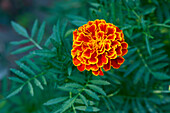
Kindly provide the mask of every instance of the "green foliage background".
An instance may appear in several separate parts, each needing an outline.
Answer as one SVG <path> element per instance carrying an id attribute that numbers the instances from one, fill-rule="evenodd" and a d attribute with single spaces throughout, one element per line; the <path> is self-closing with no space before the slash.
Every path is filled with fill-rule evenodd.
<path id="1" fill-rule="evenodd" d="M 16 61 L 15 61 L 19 68 L 15 69 L 11 68 L 11 72 L 15 75 L 8 78 L 11 80 L 3 79 L 0 98 L 0 113 L 44 113 L 53 112 L 58 113 L 62 112 L 69 113 L 89 112 L 112 113 L 170 113 L 170 91 L 168 88 L 170 84 L 170 51 L 169 53 L 170 45 L 170 15 L 169 10 L 170 2 L 167 0 L 93 0 L 89 1 L 83 0 L 77 1 L 73 0 L 66 2 L 63 6 L 62 2 L 55 4 L 53 8 L 43 8 L 47 13 L 54 14 L 47 19 L 48 23 L 54 24 L 52 28 L 50 28 L 52 32 L 51 34 L 47 33 L 46 22 L 35 21 L 32 28 L 28 30 L 15 22 L 11 22 L 12 26 L 17 33 L 23 37 L 23 40 L 10 43 L 16 47 L 24 44 L 27 46 L 16 49 L 10 53 L 15 54 L 25 53 L 22 57 Z M 85 71 L 80 73 L 72 63 L 71 53 L 70 52 L 72 48 L 72 31 L 90 20 L 94 20 L 96 19 L 104 19 L 108 22 L 112 23 L 122 29 L 125 35 L 125 40 L 129 43 L 128 53 L 125 57 L 125 62 L 118 70 L 112 69 L 108 72 L 104 72 L 104 76 L 93 76 L 91 72 Z M 80 7 L 71 9 L 78 3 Z"/>

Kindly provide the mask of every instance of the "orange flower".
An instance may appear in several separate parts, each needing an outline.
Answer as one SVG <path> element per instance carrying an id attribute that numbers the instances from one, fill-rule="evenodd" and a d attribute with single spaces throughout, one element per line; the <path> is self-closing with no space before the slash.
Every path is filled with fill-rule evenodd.
<path id="1" fill-rule="evenodd" d="M 114 25 L 110 23 L 106 23 L 106 21 L 104 20 L 98 20 L 98 19 L 94 21 L 90 21 L 86 24 L 73 31 L 73 44 L 71 52 L 71 54 L 73 58 L 73 64 L 78 67 L 76 68 L 80 71 L 84 71 L 85 70 L 89 71 L 92 70 L 92 73 L 97 76 L 98 75 L 104 75 L 102 70 L 102 66 L 105 71 L 111 70 L 111 66 L 116 69 L 118 69 L 123 63 L 125 59 L 121 56 L 123 56 L 128 53 L 127 47 L 128 49 L 128 45 L 125 41 L 123 32 L 119 28 Z"/>

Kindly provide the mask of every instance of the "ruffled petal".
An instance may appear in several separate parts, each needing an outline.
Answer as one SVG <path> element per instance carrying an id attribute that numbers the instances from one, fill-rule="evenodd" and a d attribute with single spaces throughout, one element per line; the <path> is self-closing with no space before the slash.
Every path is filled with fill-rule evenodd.
<path id="1" fill-rule="evenodd" d="M 121 57 L 117 57 L 116 60 L 119 65 L 124 64 L 122 63 L 126 60 L 124 58 L 120 56 Z"/>
<path id="2" fill-rule="evenodd" d="M 122 55 L 122 47 L 120 46 L 119 45 L 116 49 L 117 55 L 120 56 Z"/>
<path id="3" fill-rule="evenodd" d="M 82 55 L 86 58 L 89 59 L 91 56 L 91 52 L 93 52 L 89 49 L 86 49 L 83 53 Z"/>
<path id="4" fill-rule="evenodd" d="M 126 49 L 122 49 L 122 55 L 120 56 L 123 56 L 127 54 L 128 50 Z"/>
<path id="5" fill-rule="evenodd" d="M 127 49 L 128 48 L 128 44 L 126 42 L 122 42 L 121 45 L 123 49 Z"/>
<path id="6" fill-rule="evenodd" d="M 80 71 L 84 71 L 86 66 L 85 64 L 81 64 L 80 66 L 77 66 L 77 69 Z"/>
<path id="7" fill-rule="evenodd" d="M 111 66 L 111 61 L 112 60 L 108 59 L 108 63 L 103 66 L 103 69 L 106 71 L 110 70 Z"/>
<path id="8" fill-rule="evenodd" d="M 77 66 L 81 65 L 81 61 L 76 58 L 78 57 L 74 57 L 73 59 L 73 63 L 76 67 Z"/>
<path id="9" fill-rule="evenodd" d="M 120 66 L 115 59 L 111 59 L 111 66 L 116 69 L 118 69 Z"/>

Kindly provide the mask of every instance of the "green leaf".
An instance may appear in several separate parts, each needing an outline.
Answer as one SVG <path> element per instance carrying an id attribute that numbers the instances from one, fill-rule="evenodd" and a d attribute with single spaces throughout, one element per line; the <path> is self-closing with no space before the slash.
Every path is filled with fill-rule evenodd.
<path id="1" fill-rule="evenodd" d="M 61 86 L 57 88 L 64 91 L 71 92 L 77 94 L 78 92 L 79 91 L 75 89 L 70 87 L 65 87 Z"/>
<path id="2" fill-rule="evenodd" d="M 87 23 L 87 21 L 73 20 L 75 21 L 71 21 L 72 24 L 78 26 L 78 27 L 83 25 Z"/>
<path id="3" fill-rule="evenodd" d="M 20 79 L 16 77 L 9 77 L 10 80 L 20 83 L 24 83 L 25 82 Z"/>
<path id="4" fill-rule="evenodd" d="M 92 91 L 88 89 L 84 89 L 85 92 L 91 97 L 97 100 L 100 100 L 97 94 Z"/>
<path id="5" fill-rule="evenodd" d="M 62 102 L 66 100 L 67 99 L 69 98 L 67 97 L 60 97 L 52 99 L 49 100 L 45 103 L 42 105 L 48 105 L 46 106 L 50 105 L 57 104 Z"/>
<path id="6" fill-rule="evenodd" d="M 70 108 L 73 103 L 74 103 L 77 97 L 78 96 L 74 96 L 74 97 L 68 100 L 62 105 L 62 109 L 61 112 L 63 112 Z"/>
<path id="7" fill-rule="evenodd" d="M 43 22 L 40 27 L 38 34 L 37 39 L 38 44 L 40 44 L 41 40 L 42 41 L 45 29 L 46 22 Z"/>
<path id="8" fill-rule="evenodd" d="M 149 8 L 144 10 L 142 13 L 144 15 L 146 15 L 150 13 L 155 12 L 153 11 L 157 8 L 154 6 L 150 6 Z"/>
<path id="9" fill-rule="evenodd" d="M 139 109 L 140 113 L 146 113 L 145 109 L 142 105 L 142 104 L 138 98 L 136 101 L 138 109 Z"/>
<path id="10" fill-rule="evenodd" d="M 25 44 L 31 41 L 27 39 L 23 39 L 25 40 L 17 41 L 10 42 L 10 44 L 14 45 L 18 45 Z"/>
<path id="11" fill-rule="evenodd" d="M 145 71 L 145 67 L 143 66 L 144 67 L 140 67 L 140 68 L 137 72 L 134 78 L 133 83 L 136 84 L 137 84 L 139 80 L 140 80 L 142 76 Z"/>
<path id="12" fill-rule="evenodd" d="M 109 85 L 111 84 L 107 81 L 103 80 L 91 80 L 88 82 L 98 85 Z"/>
<path id="13" fill-rule="evenodd" d="M 11 22 L 12 26 L 17 33 L 25 37 L 29 38 L 29 36 L 25 28 L 20 25 L 17 23 L 13 21 Z"/>
<path id="14" fill-rule="evenodd" d="M 77 83 L 67 83 L 66 82 L 65 87 L 76 88 L 82 88 L 83 86 Z"/>
<path id="15" fill-rule="evenodd" d="M 38 29 L 38 20 L 35 20 L 35 21 L 32 28 L 31 34 L 31 38 L 33 38 L 35 35 Z"/>
<path id="16" fill-rule="evenodd" d="M 143 101 L 145 102 L 146 107 L 150 113 L 157 113 L 157 112 L 153 106 L 151 105 L 150 104 L 147 100 Z"/>
<path id="17" fill-rule="evenodd" d="M 34 82 L 42 91 L 44 89 L 42 85 L 41 84 L 41 83 L 38 79 L 34 78 Z"/>
<path id="18" fill-rule="evenodd" d="M 45 42 L 44 46 L 48 47 L 51 43 L 51 39 L 55 37 L 54 36 L 52 33 L 47 39 Z"/>
<path id="19" fill-rule="evenodd" d="M 86 106 L 76 106 L 75 109 L 82 111 L 91 112 L 95 112 L 100 111 L 100 109 L 96 107 Z"/>
<path id="20" fill-rule="evenodd" d="M 74 30 L 75 29 L 69 29 L 65 34 L 64 38 L 65 38 L 72 34 Z"/>
<path id="21" fill-rule="evenodd" d="M 85 104 L 82 99 L 76 99 L 75 103 L 80 104 L 86 105 Z M 95 102 L 88 100 L 87 101 L 88 105 L 91 105 L 89 106 L 95 105 Z"/>
<path id="22" fill-rule="evenodd" d="M 56 35 L 57 40 L 59 43 L 60 45 L 61 43 L 61 37 L 60 24 L 60 19 L 57 20 L 57 24 L 55 29 L 56 30 L 52 32 Z"/>
<path id="23" fill-rule="evenodd" d="M 65 22 L 64 23 L 62 26 L 61 33 L 62 38 L 64 38 L 64 33 L 67 25 L 67 21 Z"/>
<path id="24" fill-rule="evenodd" d="M 163 60 L 167 58 L 169 56 L 167 55 L 163 55 L 161 56 L 157 57 L 159 58 L 153 59 L 149 62 L 149 64 L 153 64 Z"/>
<path id="25" fill-rule="evenodd" d="M 153 65 L 152 69 L 154 70 L 161 69 L 169 65 L 169 63 L 161 63 Z"/>
<path id="26" fill-rule="evenodd" d="M 150 76 L 150 72 L 148 70 L 146 73 L 145 71 L 144 79 L 144 83 L 147 84 L 148 84 Z"/>
<path id="27" fill-rule="evenodd" d="M 163 80 L 169 80 L 170 79 L 170 75 L 169 77 L 167 74 L 159 72 L 152 72 L 152 74 L 156 79 Z"/>
<path id="28" fill-rule="evenodd" d="M 19 54 L 25 52 L 26 52 L 31 49 L 35 47 L 34 45 L 29 45 L 31 46 L 27 46 L 16 50 L 11 53 L 12 54 Z"/>
<path id="29" fill-rule="evenodd" d="M 34 63 L 36 62 L 31 61 L 33 60 L 28 59 L 26 60 L 30 67 L 33 67 L 31 68 L 35 70 L 39 72 L 42 70 Z"/>
<path id="30" fill-rule="evenodd" d="M 72 66 L 68 67 L 68 75 L 70 76 L 72 72 Z"/>
<path id="31" fill-rule="evenodd" d="M 11 71 L 20 77 L 25 79 L 29 79 L 29 77 L 27 75 L 20 71 L 12 68 L 9 70 Z"/>
<path id="32" fill-rule="evenodd" d="M 106 94 L 103 89 L 95 85 L 90 84 L 86 85 L 91 89 L 94 90 L 94 91 L 99 93 L 105 96 L 106 96 Z"/>
<path id="33" fill-rule="evenodd" d="M 88 2 L 90 5 L 96 8 L 99 8 L 101 6 L 99 5 L 101 4 L 97 3 Z"/>
<path id="34" fill-rule="evenodd" d="M 47 85 L 47 82 L 45 77 L 43 75 L 41 78 L 44 85 Z"/>
<path id="35" fill-rule="evenodd" d="M 29 82 L 28 83 L 28 88 L 31 95 L 32 97 L 34 94 L 34 92 L 32 84 Z"/>
<path id="36" fill-rule="evenodd" d="M 88 21 L 86 19 L 80 16 L 68 14 L 67 17 L 74 20 L 84 21 Z"/>
<path id="37" fill-rule="evenodd" d="M 22 84 L 22 86 L 18 88 L 8 95 L 6 98 L 9 98 L 17 94 L 22 90 L 23 86 Z"/>
<path id="38" fill-rule="evenodd" d="M 16 61 L 16 63 L 19 67 L 20 65 L 20 69 L 21 68 L 25 71 L 33 75 L 35 75 L 35 73 L 27 66 L 23 63 L 19 62 L 21 61 Z"/>
<path id="39" fill-rule="evenodd" d="M 47 50 L 36 50 L 38 51 L 33 51 L 32 54 L 37 55 L 43 57 L 51 58 L 52 57 L 56 56 L 56 54 L 51 51 Z"/>
<path id="40" fill-rule="evenodd" d="M 87 100 L 85 96 L 81 94 L 79 94 L 80 97 L 83 102 L 87 107 L 88 105 Z"/>
<path id="41" fill-rule="evenodd" d="M 151 50 L 148 37 L 147 36 L 146 34 L 145 39 L 146 45 L 149 55 L 152 56 Z"/>
<path id="42" fill-rule="evenodd" d="M 136 62 L 136 63 L 132 65 L 126 70 L 129 70 L 125 72 L 127 73 L 124 74 L 124 77 L 126 77 L 137 68 L 139 67 L 141 62 L 139 61 Z"/>

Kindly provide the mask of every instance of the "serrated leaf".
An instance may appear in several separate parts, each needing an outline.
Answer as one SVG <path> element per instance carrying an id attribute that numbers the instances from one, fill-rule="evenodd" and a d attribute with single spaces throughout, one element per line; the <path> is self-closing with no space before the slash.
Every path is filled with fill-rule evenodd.
<path id="1" fill-rule="evenodd" d="M 134 85 L 135 83 L 136 85 L 142 76 L 145 70 L 145 69 L 144 65 L 143 67 L 139 67 L 141 68 L 137 71 L 133 81 Z"/>
<path id="2" fill-rule="evenodd" d="M 156 8 L 155 6 L 150 6 L 149 8 L 144 10 L 142 13 L 144 15 L 146 15 L 153 12 Z"/>
<path id="3" fill-rule="evenodd" d="M 65 87 L 61 86 L 57 88 L 64 91 L 66 91 L 71 92 L 77 94 L 78 92 L 79 91 L 75 89 L 70 87 Z"/>
<path id="4" fill-rule="evenodd" d="M 91 80 L 88 82 L 98 85 L 109 85 L 111 84 L 107 81 L 103 80 Z"/>
<path id="5" fill-rule="evenodd" d="M 16 77 L 7 77 L 11 80 L 19 83 L 23 83 L 25 82 L 20 79 Z"/>
<path id="6" fill-rule="evenodd" d="M 42 85 L 41 84 L 41 83 L 38 79 L 34 78 L 34 82 L 42 91 L 44 89 Z"/>
<path id="7" fill-rule="evenodd" d="M 126 77 L 137 68 L 140 66 L 140 61 L 138 61 L 134 64 L 132 64 L 127 70 L 129 71 L 126 71 L 126 74 L 125 72 L 124 77 Z"/>
<path id="8" fill-rule="evenodd" d="M 43 22 L 40 27 L 38 34 L 37 39 L 38 44 L 40 44 L 41 40 L 42 41 L 45 30 L 45 28 L 46 22 Z"/>
<path id="9" fill-rule="evenodd" d="M 47 85 L 47 82 L 45 77 L 43 75 L 41 78 L 44 85 Z"/>
<path id="10" fill-rule="evenodd" d="M 88 89 L 84 89 L 85 92 L 91 97 L 97 100 L 100 100 L 97 94 L 92 91 Z"/>
<path id="11" fill-rule="evenodd" d="M 96 107 L 86 106 L 76 106 L 75 109 L 82 111 L 91 112 L 95 112 L 100 111 L 100 109 Z"/>
<path id="12" fill-rule="evenodd" d="M 55 37 L 54 36 L 52 33 L 47 39 L 48 40 L 46 40 L 44 45 L 47 47 L 51 44 L 51 39 Z"/>
<path id="13" fill-rule="evenodd" d="M 61 36 L 60 32 L 61 34 L 60 29 L 60 18 L 59 20 L 58 18 L 56 27 L 54 27 L 53 32 L 57 39 L 57 41 L 60 45 L 61 43 L 61 37 L 59 36 Z"/>
<path id="14" fill-rule="evenodd" d="M 146 45 L 149 55 L 152 56 L 152 54 L 149 42 L 148 36 L 146 34 L 145 39 Z"/>
<path id="15" fill-rule="evenodd" d="M 81 94 L 79 94 L 80 97 L 83 102 L 87 107 L 88 105 L 87 100 L 85 96 Z"/>
<path id="16" fill-rule="evenodd" d="M 147 84 L 148 84 L 150 76 L 150 72 L 146 71 L 148 72 L 145 72 L 144 79 L 144 83 Z"/>
<path id="17" fill-rule="evenodd" d="M 77 83 L 67 83 L 66 82 L 65 87 L 76 88 L 82 88 L 83 86 Z"/>
<path id="18" fill-rule="evenodd" d="M 77 97 L 78 96 L 74 96 L 74 97 L 68 100 L 62 105 L 62 109 L 61 112 L 63 112 L 70 108 L 73 103 L 74 103 Z"/>
<path id="19" fill-rule="evenodd" d="M 75 21 L 71 21 L 72 24 L 78 26 L 78 27 L 83 25 L 87 23 L 87 21 L 73 20 Z"/>
<path id="20" fill-rule="evenodd" d="M 26 46 L 22 48 L 16 50 L 12 52 L 10 53 L 12 54 L 18 54 L 29 51 L 31 49 L 35 47 L 34 45 L 29 45 L 31 46 Z"/>
<path id="21" fill-rule="evenodd" d="M 67 25 L 67 21 L 65 22 L 64 23 L 62 26 L 61 33 L 62 38 L 64 38 L 64 33 Z"/>
<path id="22" fill-rule="evenodd" d="M 19 45 L 24 44 L 30 42 L 30 40 L 26 39 L 19 41 L 14 41 L 10 42 L 10 44 L 15 45 Z"/>
<path id="23" fill-rule="evenodd" d="M 33 67 L 31 68 L 35 70 L 39 72 L 42 70 L 34 63 L 36 62 L 31 61 L 33 60 L 28 59 L 26 60 L 30 67 Z"/>
<path id="24" fill-rule="evenodd" d="M 169 63 L 161 63 L 153 65 L 152 69 L 154 70 L 161 69 L 169 65 Z"/>
<path id="25" fill-rule="evenodd" d="M 69 98 L 67 97 L 59 97 L 57 98 L 51 99 L 49 100 L 45 103 L 42 105 L 51 105 L 60 103 L 66 100 L 67 99 Z"/>
<path id="26" fill-rule="evenodd" d="M 72 34 L 74 30 L 75 29 L 69 29 L 65 34 L 64 38 L 65 38 Z"/>
<path id="27" fill-rule="evenodd" d="M 101 88 L 95 85 L 90 84 L 87 85 L 90 89 L 94 90 L 94 91 L 99 93 L 105 96 L 106 96 L 106 95 L 105 91 Z"/>
<path id="28" fill-rule="evenodd" d="M 149 63 L 149 64 L 153 64 L 158 62 L 167 58 L 168 55 L 165 55 L 161 56 L 155 59 L 152 59 Z"/>
<path id="29" fill-rule="evenodd" d="M 27 75 L 20 71 L 12 68 L 9 70 L 11 71 L 20 77 L 25 79 L 29 79 L 29 77 Z"/>
<path id="30" fill-rule="evenodd" d="M 145 99 L 145 104 L 147 108 L 150 113 L 157 113 L 157 111 L 152 107 L 154 106 L 151 106 L 149 102 L 146 100 Z"/>
<path id="31" fill-rule="evenodd" d="M 68 75 L 70 76 L 72 72 L 72 66 L 68 67 Z"/>
<path id="32" fill-rule="evenodd" d="M 99 8 L 100 6 L 100 4 L 99 3 L 95 3 L 89 2 L 90 5 L 96 8 Z"/>
<path id="33" fill-rule="evenodd" d="M 37 55 L 43 57 L 51 58 L 52 57 L 56 56 L 56 54 L 51 51 L 47 50 L 36 50 L 38 51 L 33 51 L 32 54 Z"/>
<path id="34" fill-rule="evenodd" d="M 8 95 L 6 98 L 9 98 L 17 94 L 22 90 L 23 86 L 22 86 L 18 88 Z"/>
<path id="35" fill-rule="evenodd" d="M 169 80 L 170 79 L 170 75 L 169 77 L 167 74 L 159 72 L 152 72 L 152 74 L 156 79 L 163 80 Z"/>
<path id="36" fill-rule="evenodd" d="M 17 33 L 25 37 L 29 38 L 29 36 L 25 28 L 20 25 L 17 23 L 13 21 L 11 23 L 13 28 L 14 28 Z"/>
<path id="37" fill-rule="evenodd" d="M 142 105 L 142 104 L 138 98 L 136 101 L 138 109 L 139 109 L 140 113 L 146 113 L 145 109 Z"/>
<path id="38" fill-rule="evenodd" d="M 31 83 L 29 81 L 28 83 L 28 88 L 31 95 L 32 97 L 34 94 L 33 87 Z"/>
<path id="39" fill-rule="evenodd" d="M 86 19 L 80 16 L 68 14 L 67 17 L 74 20 L 84 21 L 88 21 Z"/>
<path id="40" fill-rule="evenodd" d="M 33 38 L 35 35 L 37 31 L 38 27 L 38 20 L 35 20 L 35 21 L 32 28 L 31 34 L 31 38 Z"/>
<path id="41" fill-rule="evenodd" d="M 35 73 L 27 66 L 23 63 L 19 62 L 21 61 L 16 61 L 16 63 L 19 67 L 20 65 L 20 69 L 21 68 L 25 71 L 33 75 L 35 75 Z"/>
<path id="42" fill-rule="evenodd" d="M 81 104 L 85 105 L 82 99 L 76 99 L 75 103 Z M 88 100 L 87 99 L 87 104 L 91 106 L 96 104 L 95 103 L 95 102 Z"/>

